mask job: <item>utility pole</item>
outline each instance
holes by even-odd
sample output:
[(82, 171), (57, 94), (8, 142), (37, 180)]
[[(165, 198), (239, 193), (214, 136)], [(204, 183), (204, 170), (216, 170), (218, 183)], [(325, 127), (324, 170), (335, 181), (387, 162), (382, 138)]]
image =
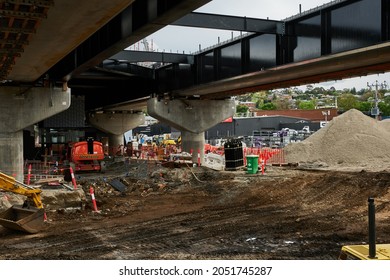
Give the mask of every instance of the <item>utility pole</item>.
[(378, 105), (379, 103), (378, 95), (378, 91), (379, 87), (382, 89), (386, 89), (387, 87), (387, 83), (385, 82), (381, 84), (377, 83), (379, 82), (377, 80), (375, 83), (370, 85), (368, 82), (367, 85), (372, 91), (372, 87), (375, 87), (374, 107), (371, 110), (371, 115), (374, 115), (376, 120), (378, 120), (378, 119), (380, 112)]

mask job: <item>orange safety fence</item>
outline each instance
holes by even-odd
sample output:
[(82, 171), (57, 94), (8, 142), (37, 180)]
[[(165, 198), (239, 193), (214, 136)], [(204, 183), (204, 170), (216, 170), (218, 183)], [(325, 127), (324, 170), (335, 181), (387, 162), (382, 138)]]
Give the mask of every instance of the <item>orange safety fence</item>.
[(245, 147), (244, 149), (243, 147), (244, 159), (244, 163), (246, 166), (246, 156), (249, 155), (258, 155), (259, 157), (259, 165), (263, 159), (265, 165), (270, 164), (281, 164), (279, 165), (285, 164), (285, 151), (282, 149), (262, 148), (251, 148)]
[(35, 181), (41, 179), (45, 179), (57, 177), (63, 173), (65, 169), (69, 169), (69, 167), (65, 168), (62, 166), (57, 163), (59, 162), (46, 162), (46, 163), (39, 161), (27, 161), (26, 159), (24, 169), (24, 182), (29, 185), (31, 181)]
[[(181, 153), (182, 150), (173, 145), (168, 145), (164, 147), (150, 146), (151, 145), (146, 146), (138, 147), (141, 149), (124, 149), (122, 154), (130, 159), (140, 159), (150, 161), (160, 161), (169, 159), (171, 154)], [(46, 163), (38, 161), (26, 161), (24, 170), (25, 182), (31, 182), (29, 181), (44, 178), (48, 178), (51, 176), (57, 176), (63, 173), (64, 169), (55, 162), (46, 162)], [(243, 162), (245, 167), (247, 164), (246, 156), (251, 155), (257, 155), (259, 156), (258, 160), (259, 166), (263, 164), (266, 165), (281, 165), (285, 164), (285, 152), (283, 149), (267, 148), (243, 147)], [(223, 146), (213, 146), (206, 143), (204, 153), (215, 153), (223, 156), (225, 151)], [(188, 153), (192, 154), (194, 152), (198, 153), (198, 151), (193, 150)]]

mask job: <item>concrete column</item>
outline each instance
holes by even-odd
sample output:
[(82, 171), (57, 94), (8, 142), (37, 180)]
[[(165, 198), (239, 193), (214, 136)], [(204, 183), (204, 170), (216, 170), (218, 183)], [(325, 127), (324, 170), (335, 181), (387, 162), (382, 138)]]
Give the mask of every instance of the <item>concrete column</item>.
[(118, 111), (107, 111), (109, 112), (95, 113), (90, 114), (88, 118), (91, 125), (105, 132), (110, 134), (109, 139), (109, 153), (111, 156), (115, 156), (117, 146), (124, 145), (124, 133), (140, 125), (145, 123), (145, 116), (142, 112), (132, 113), (124, 111), (116, 112)]
[(109, 134), (109, 155), (111, 156), (115, 156), (117, 151), (117, 148), (124, 145), (124, 138), (123, 134), (118, 135), (114, 134)]
[(0, 164), (1, 166), (0, 171), (8, 175), (15, 177), (20, 181), (23, 181), (23, 165), (24, 161), (23, 154), (23, 130), (18, 130), (20, 131), (4, 133), (0, 133)]
[(162, 100), (160, 101), (156, 98), (150, 98), (147, 105), (149, 115), (181, 131), (182, 135), (182, 143), (184, 150), (190, 148), (194, 148), (193, 161), (197, 163), (197, 149), (201, 149), (201, 163), (203, 163), (204, 153), (204, 132), (208, 129), (234, 115), (235, 109), (235, 104), (233, 100), (186, 100), (182, 99), (168, 100)]
[(201, 164), (203, 164), (204, 154), (205, 137), (205, 133), (204, 132), (198, 133), (194, 133), (187, 131), (183, 131), (181, 132), (182, 142), (182, 150), (187, 152), (191, 152), (191, 150), (193, 151), (192, 160), (193, 162), (198, 163), (198, 149), (200, 152), (200, 156)]
[(0, 87), (0, 170), (7, 173), (15, 176), (18, 181), (23, 181), (23, 129), (63, 111), (69, 108), (71, 100), (70, 89), (64, 88), (41, 88), (35, 87), (31, 88), (15, 87)]

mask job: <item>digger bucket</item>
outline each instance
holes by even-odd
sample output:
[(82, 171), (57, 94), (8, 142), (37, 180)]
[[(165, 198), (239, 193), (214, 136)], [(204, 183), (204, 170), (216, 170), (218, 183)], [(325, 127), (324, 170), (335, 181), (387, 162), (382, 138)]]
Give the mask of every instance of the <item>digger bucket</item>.
[(30, 233), (37, 233), (43, 228), (44, 224), (44, 209), (32, 208), (25, 208), (18, 206), (13, 206), (0, 214), (0, 223), (3, 227), (11, 229), (25, 232)]

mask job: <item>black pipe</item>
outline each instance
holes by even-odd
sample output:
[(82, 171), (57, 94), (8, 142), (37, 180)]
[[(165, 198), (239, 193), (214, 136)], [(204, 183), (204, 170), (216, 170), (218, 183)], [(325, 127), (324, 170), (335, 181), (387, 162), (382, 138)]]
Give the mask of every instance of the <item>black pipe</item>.
[(376, 240), (375, 221), (375, 207), (374, 200), (373, 198), (369, 198), (368, 201), (369, 227), (369, 258), (373, 258), (372, 259), (376, 257)]

